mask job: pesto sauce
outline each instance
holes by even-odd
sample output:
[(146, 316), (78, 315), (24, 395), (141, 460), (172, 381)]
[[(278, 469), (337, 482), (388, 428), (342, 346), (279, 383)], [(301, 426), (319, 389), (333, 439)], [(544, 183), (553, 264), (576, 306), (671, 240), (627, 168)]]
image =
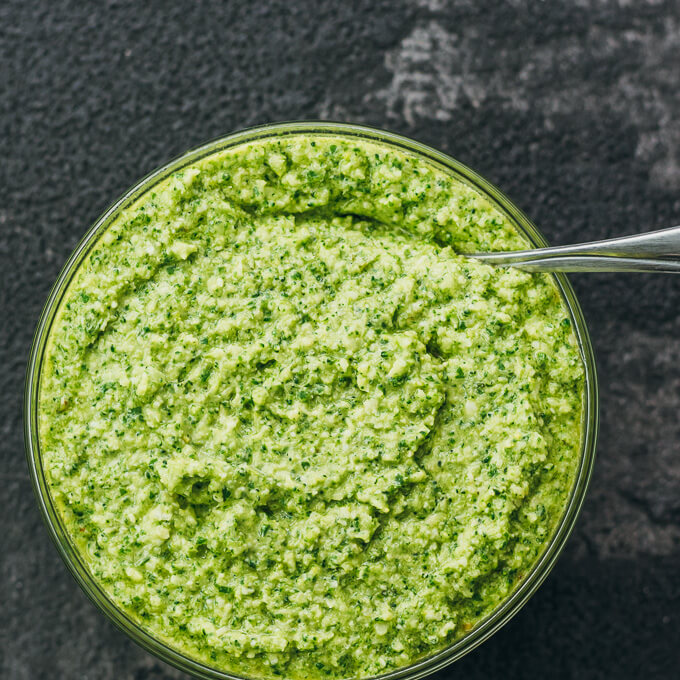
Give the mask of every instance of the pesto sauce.
[(41, 381), (39, 404), (40, 443), (50, 490), (67, 529), (92, 574), (113, 601), (153, 635), (194, 658), (227, 671), (261, 677), (342, 678), (373, 675), (407, 665), (452, 643), (500, 604), (529, 571), (550, 538), (571, 491), (581, 443), (583, 367), (567, 311), (550, 277), (485, 266), (456, 252), (520, 248), (528, 245), (504, 216), (476, 191), (419, 158), (372, 143), (325, 136), (290, 135), (241, 145), (196, 162), (145, 193), (106, 230), (74, 276), (51, 331)]

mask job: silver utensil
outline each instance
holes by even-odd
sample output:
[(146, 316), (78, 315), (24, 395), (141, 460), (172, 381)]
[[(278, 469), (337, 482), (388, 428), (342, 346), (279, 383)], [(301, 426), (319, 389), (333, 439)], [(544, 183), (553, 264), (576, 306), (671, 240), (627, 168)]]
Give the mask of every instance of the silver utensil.
[(680, 225), (671, 228), (635, 235), (574, 245), (542, 248), (530, 250), (503, 252), (473, 253), (464, 255), (492, 265), (511, 266), (527, 271), (538, 272), (651, 272), (680, 273)]

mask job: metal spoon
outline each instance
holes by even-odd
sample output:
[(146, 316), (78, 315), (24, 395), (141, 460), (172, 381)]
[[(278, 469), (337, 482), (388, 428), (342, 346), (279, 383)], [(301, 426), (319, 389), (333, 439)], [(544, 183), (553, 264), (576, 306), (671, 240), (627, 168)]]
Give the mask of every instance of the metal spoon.
[(680, 273), (680, 225), (671, 228), (635, 235), (568, 246), (549, 247), (520, 251), (464, 254), (468, 257), (474, 258), (491, 265), (512, 266), (526, 271), (539, 272), (653, 272)]

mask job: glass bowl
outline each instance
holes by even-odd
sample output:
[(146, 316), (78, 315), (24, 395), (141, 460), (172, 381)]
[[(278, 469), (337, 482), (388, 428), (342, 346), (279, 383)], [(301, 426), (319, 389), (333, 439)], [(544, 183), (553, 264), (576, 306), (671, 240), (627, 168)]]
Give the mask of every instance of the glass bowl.
[[(192, 150), (145, 177), (118, 199), (90, 228), (67, 261), (50, 293), (38, 323), (29, 357), (24, 402), (25, 443), (31, 479), (43, 517), (51, 537), (72, 575), (87, 595), (115, 625), (145, 649), (178, 668), (199, 678), (215, 680), (242, 680), (239, 676), (209, 667), (185, 655), (152, 636), (115, 605), (91, 575), (69, 536), (54, 505), (44, 473), (39, 445), (37, 407), (42, 363), (47, 339), (61, 301), (76, 270), (100, 235), (123, 209), (129, 206), (142, 194), (177, 170), (213, 153), (251, 141), (291, 134), (329, 135), (373, 141), (422, 158), (485, 195), (536, 248), (548, 244), (530, 220), (499, 191), (470, 169), (447, 155), (402, 136), (358, 125), (317, 122), (292, 122), (262, 126), (223, 137)], [(554, 280), (570, 314), (585, 372), (582, 441), (581, 453), (572, 490), (552, 538), (526, 577), (496, 609), (467, 633), (447, 647), (408, 666), (374, 677), (382, 680), (417, 679), (448, 665), (481, 644), (514, 616), (547, 577), (573, 528), (586, 492), (594, 461), (598, 421), (598, 398), (595, 362), (585, 322), (571, 285), (563, 274), (555, 274)]]

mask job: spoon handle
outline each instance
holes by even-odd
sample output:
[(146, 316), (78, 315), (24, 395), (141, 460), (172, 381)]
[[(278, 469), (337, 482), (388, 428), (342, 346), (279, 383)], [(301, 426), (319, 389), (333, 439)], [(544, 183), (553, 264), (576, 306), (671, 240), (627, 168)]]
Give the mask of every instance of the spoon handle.
[(474, 253), (469, 256), (489, 264), (513, 266), (528, 271), (598, 272), (653, 272), (680, 273), (680, 225), (671, 228), (635, 235), (575, 245), (551, 247), (521, 251), (490, 253)]
[(680, 274), (680, 260), (673, 260), (617, 257), (609, 256), (580, 256), (552, 257), (541, 259), (503, 263), (497, 262), (489, 262), (489, 264), (505, 264), (528, 272), (642, 272), (673, 273)]

